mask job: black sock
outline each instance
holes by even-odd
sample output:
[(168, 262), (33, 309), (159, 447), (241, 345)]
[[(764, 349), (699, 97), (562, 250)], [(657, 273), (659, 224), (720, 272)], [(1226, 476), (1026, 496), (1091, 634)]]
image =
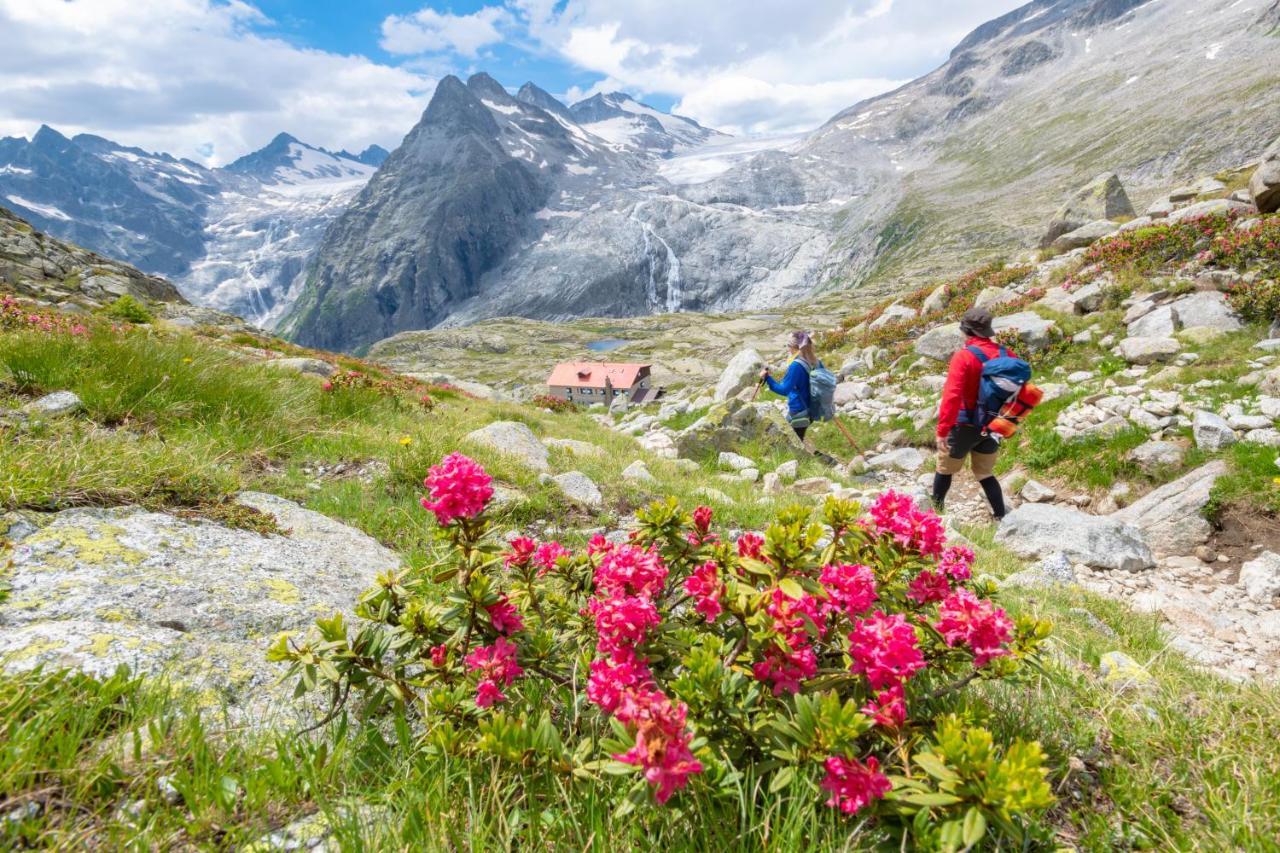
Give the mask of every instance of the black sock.
[(938, 512), (942, 511), (944, 506), (946, 497), (952, 483), (953, 476), (949, 474), (935, 473), (932, 488), (932, 499), (934, 507)]
[(981, 486), (992, 509), (992, 513), (996, 519), (1000, 519), (1004, 517), (1005, 513), (1005, 508), (1002, 490), (999, 482), (996, 477), (992, 476), (979, 481), (979, 485)]

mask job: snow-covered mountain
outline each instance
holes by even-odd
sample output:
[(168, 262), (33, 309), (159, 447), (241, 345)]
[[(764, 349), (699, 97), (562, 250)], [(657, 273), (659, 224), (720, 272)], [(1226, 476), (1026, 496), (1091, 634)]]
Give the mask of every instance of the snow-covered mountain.
[(386, 150), (374, 145), (357, 155), (312, 147), (283, 132), (264, 147), (222, 168), (210, 169), (193, 162), (122, 146), (100, 137), (82, 134), (70, 139), (45, 126), (31, 139), (0, 139), (0, 204), (12, 208), (43, 231), (172, 279), (190, 300), (245, 317), (269, 329), (295, 299), (302, 283), (299, 274), (330, 221), (347, 205), (387, 156)]
[(626, 93), (615, 92), (607, 94), (599, 94), (574, 104), (567, 109), (578, 124), (592, 134), (603, 139), (617, 151), (636, 151), (667, 156), (699, 147), (705, 144), (729, 141), (731, 137), (718, 131), (706, 128), (689, 118), (663, 112), (638, 101)]

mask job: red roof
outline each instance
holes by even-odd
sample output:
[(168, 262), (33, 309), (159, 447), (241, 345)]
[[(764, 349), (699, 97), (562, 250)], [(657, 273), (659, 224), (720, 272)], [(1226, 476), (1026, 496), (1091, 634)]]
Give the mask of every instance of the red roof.
[(603, 388), (607, 376), (613, 388), (629, 389), (639, 381), (641, 371), (649, 368), (648, 364), (629, 363), (569, 362), (556, 365), (547, 380), (548, 386), (561, 386)]

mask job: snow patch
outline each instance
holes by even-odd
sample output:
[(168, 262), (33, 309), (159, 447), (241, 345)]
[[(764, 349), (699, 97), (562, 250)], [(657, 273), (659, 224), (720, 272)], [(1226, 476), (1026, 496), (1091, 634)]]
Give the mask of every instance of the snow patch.
[(486, 99), (482, 99), (482, 103), (491, 110), (505, 114), (517, 114), (522, 111), (518, 106), (512, 105), (503, 105)]
[(0, 175), (7, 174), (28, 175), (34, 172), (30, 169), (10, 165), (6, 165), (0, 168)]
[(804, 138), (802, 133), (780, 136), (743, 138), (720, 144), (712, 144), (681, 153), (662, 162), (658, 168), (659, 174), (672, 184), (687, 185), (707, 182), (725, 173), (730, 169), (764, 151), (770, 150), (789, 151), (795, 150)]
[(7, 199), (14, 204), (46, 217), (66, 221), (70, 221), (71, 217), (58, 208), (53, 206), (40, 204), (15, 195), (8, 195)]
[(1205, 56), (1206, 60), (1213, 60), (1217, 58), (1223, 46), (1223, 43), (1212, 43), (1208, 48)]

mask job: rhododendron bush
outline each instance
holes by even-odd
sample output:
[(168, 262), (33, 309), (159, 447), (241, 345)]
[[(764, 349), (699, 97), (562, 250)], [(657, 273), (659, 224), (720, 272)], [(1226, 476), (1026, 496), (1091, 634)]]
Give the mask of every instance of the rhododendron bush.
[(362, 715), (409, 714), (422, 719), (423, 749), (454, 755), (490, 755), (527, 766), (536, 761), (590, 784), (627, 776), (618, 807), (675, 803), (692, 792), (740, 797), (744, 775), (765, 779), (769, 793), (810, 791), (814, 802), (850, 814), (877, 816), (882, 826), (947, 850), (975, 844), (990, 830), (1025, 841), (1030, 817), (1052, 803), (1039, 746), (1033, 743), (994, 744), (991, 734), (960, 713), (959, 692), (976, 680), (1017, 678), (1032, 663), (1049, 626), (1032, 618), (1011, 618), (972, 575), (973, 551), (947, 542), (941, 520), (903, 495), (885, 492), (864, 515), (854, 503), (829, 498), (824, 506), (787, 508), (766, 530), (732, 535), (717, 528), (709, 507), (686, 512), (673, 499), (648, 506), (630, 537), (596, 537), (580, 549), (526, 538), (503, 541), (492, 533), (485, 511), (494, 493), (490, 478), (479, 464), (455, 452), (426, 476), (423, 507), (435, 517), (446, 554), (436, 565), (386, 574), (360, 601), (354, 626), (338, 615), (319, 621), (310, 636), (281, 635), (270, 652), (299, 676), (299, 690), (329, 690), (337, 711), (356, 693)]

